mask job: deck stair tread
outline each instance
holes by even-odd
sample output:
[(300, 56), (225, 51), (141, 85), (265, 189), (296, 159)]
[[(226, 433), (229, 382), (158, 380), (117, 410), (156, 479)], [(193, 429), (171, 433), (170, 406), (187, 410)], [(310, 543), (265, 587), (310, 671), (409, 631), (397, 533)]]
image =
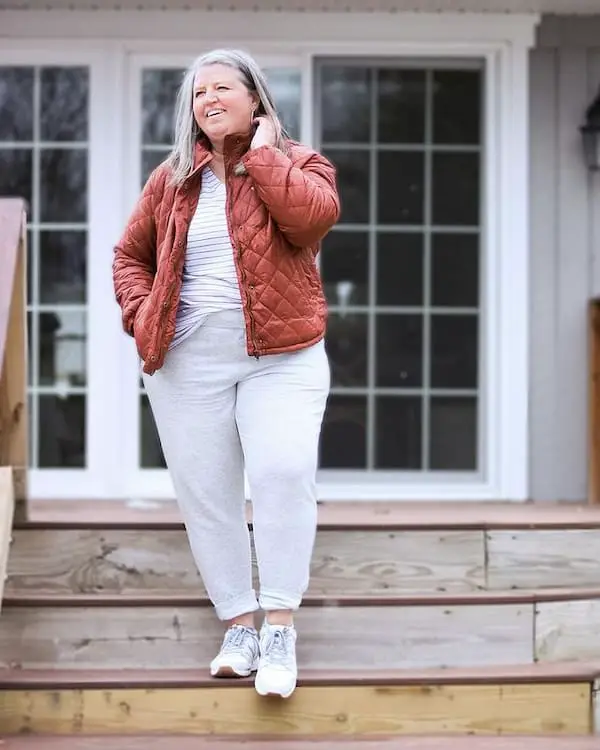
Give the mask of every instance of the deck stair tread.
[[(600, 660), (596, 661), (551, 663), (523, 665), (443, 669), (387, 670), (358, 669), (348, 670), (300, 670), (299, 686), (340, 685), (378, 685), (385, 686), (458, 684), (508, 684), (573, 683), (592, 682), (600, 677)], [(13, 689), (45, 689), (54, 687), (58, 689), (149, 688), (154, 687), (170, 688), (203, 687), (220, 688), (244, 686), (252, 687), (253, 679), (229, 680), (213, 680), (208, 675), (208, 665), (192, 669), (16, 669), (0, 669), (0, 690)]]
[(41, 736), (11, 737), (0, 741), (0, 749), (5, 750), (459, 750), (600, 750), (600, 737), (525, 737), (521, 736), (505, 737), (424, 737), (407, 737), (371, 740), (350, 739), (328, 740), (315, 739), (297, 740), (270, 738), (250, 741), (242, 739), (222, 738), (203, 738), (177, 735), (149, 736), (138, 735), (105, 737)]

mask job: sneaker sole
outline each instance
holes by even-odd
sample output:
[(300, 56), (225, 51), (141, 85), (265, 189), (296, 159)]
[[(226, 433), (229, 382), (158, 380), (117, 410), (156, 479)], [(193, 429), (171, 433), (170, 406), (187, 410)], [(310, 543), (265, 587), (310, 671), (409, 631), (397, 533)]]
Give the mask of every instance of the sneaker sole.
[(249, 677), (252, 673), (256, 672), (258, 667), (254, 666), (249, 670), (236, 671), (233, 667), (229, 666), (222, 666), (215, 672), (211, 671), (211, 676), (214, 678), (245, 678)]
[(258, 694), (262, 697), (275, 697), (280, 698), (286, 700), (292, 696), (296, 689), (296, 684), (292, 689), (286, 693), (281, 693), (263, 690), (262, 688), (255, 683), (255, 689)]

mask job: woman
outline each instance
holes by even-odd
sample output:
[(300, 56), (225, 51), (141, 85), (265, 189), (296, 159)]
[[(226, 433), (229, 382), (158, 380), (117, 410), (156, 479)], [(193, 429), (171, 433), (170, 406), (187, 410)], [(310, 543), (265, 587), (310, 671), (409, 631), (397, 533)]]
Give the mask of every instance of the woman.
[[(228, 624), (221, 650), (210, 666), (212, 676), (247, 676), (257, 670), (255, 685), (260, 695), (291, 696), (297, 681), (293, 616), (307, 587), (316, 528), (316, 474), (320, 431), (331, 378), (323, 341), (327, 310), (316, 263), (319, 242), (336, 222), (340, 211), (334, 169), (322, 155), (286, 138), (263, 75), (253, 59), (240, 51), (218, 50), (199, 57), (188, 70), (179, 92), (173, 152), (150, 176), (115, 252), (113, 269), (116, 298), (122, 310), (124, 328), (135, 340), (143, 365), (143, 378), (196, 563), (219, 618)], [(244, 468), (247, 474), (253, 506), (254, 534), (260, 581), (259, 600), (252, 587), (251, 548), (245, 513)], [(255, 628), (255, 611), (266, 612), (260, 635)]]

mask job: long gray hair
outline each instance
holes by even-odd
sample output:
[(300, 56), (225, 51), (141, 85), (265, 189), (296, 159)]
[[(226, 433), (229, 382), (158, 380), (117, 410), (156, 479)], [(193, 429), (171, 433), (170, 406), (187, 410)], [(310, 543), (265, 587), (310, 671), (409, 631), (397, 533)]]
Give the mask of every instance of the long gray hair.
[(195, 145), (203, 133), (196, 122), (193, 111), (193, 97), (194, 83), (197, 71), (204, 66), (218, 64), (229, 66), (239, 72), (243, 83), (251, 93), (255, 93), (259, 100), (256, 116), (265, 115), (273, 122), (276, 134), (276, 146), (284, 151), (287, 135), (279, 117), (264, 74), (254, 59), (244, 51), (232, 49), (217, 49), (197, 57), (186, 71), (177, 96), (175, 116), (174, 145), (167, 161), (172, 170), (172, 183), (179, 184), (193, 171)]

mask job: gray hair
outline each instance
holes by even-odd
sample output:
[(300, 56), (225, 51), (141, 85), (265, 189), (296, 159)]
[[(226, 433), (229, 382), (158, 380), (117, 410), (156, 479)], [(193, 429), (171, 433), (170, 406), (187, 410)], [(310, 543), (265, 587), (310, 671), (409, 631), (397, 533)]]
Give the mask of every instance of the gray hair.
[(232, 49), (217, 49), (197, 57), (187, 69), (178, 93), (175, 114), (174, 145), (167, 161), (172, 170), (172, 183), (179, 184), (193, 171), (195, 146), (202, 132), (196, 122), (193, 111), (193, 95), (194, 83), (197, 71), (204, 66), (219, 64), (228, 66), (238, 71), (244, 84), (251, 93), (255, 93), (259, 100), (256, 115), (266, 115), (274, 124), (276, 135), (276, 146), (285, 151), (285, 142), (288, 137), (279, 117), (264, 74), (254, 59), (244, 51)]

